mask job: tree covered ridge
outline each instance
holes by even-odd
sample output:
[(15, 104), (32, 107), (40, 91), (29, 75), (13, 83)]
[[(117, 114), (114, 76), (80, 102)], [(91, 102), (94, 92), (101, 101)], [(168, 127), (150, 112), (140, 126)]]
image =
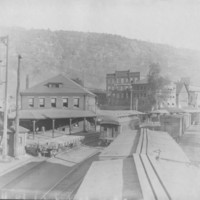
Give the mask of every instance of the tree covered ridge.
[(161, 72), (171, 78), (177, 78), (181, 76), (193, 76), (193, 80), (198, 80), (198, 68), (200, 64), (200, 53), (196, 51), (174, 48), (167, 45), (156, 44), (127, 38), (115, 35), (94, 33), (88, 33), (69, 31), (31, 30), (27, 30), (20, 28), (4, 28), (4, 34), (9, 33), (10, 41), (10, 55), (9, 62), (11, 70), (14, 75), (17, 65), (16, 54), (19, 53), (22, 55), (23, 74), (30, 74), (30, 79), (32, 84), (42, 81), (59, 73), (65, 74), (72, 78), (78, 78), (84, 81), (85, 85), (89, 87), (105, 88), (105, 82), (106, 74), (114, 72), (116, 70), (123, 70), (140, 71), (142, 75), (147, 75), (149, 66), (152, 63), (159, 63), (161, 67)]

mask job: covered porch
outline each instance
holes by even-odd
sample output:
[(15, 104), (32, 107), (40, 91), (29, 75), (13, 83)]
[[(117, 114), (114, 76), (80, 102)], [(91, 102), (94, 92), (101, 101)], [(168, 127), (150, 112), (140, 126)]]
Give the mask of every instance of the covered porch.
[[(66, 134), (71, 135), (72, 133), (81, 132), (81, 131), (85, 132), (91, 130), (95, 131), (96, 129), (96, 114), (90, 111), (81, 110), (49, 109), (41, 109), (36, 110), (20, 110), (19, 114), (20, 120), (20, 125), (30, 130), (31, 135), (28, 135), (34, 139), (36, 134), (41, 135), (45, 137), (52, 137), (52, 138), (61, 136)], [(14, 121), (16, 113), (14, 112), (9, 115), (9, 122), (11, 123)]]

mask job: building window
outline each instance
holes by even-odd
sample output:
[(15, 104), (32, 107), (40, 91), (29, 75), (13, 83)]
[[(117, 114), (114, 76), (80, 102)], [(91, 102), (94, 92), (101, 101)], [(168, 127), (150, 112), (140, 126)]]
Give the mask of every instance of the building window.
[(45, 99), (43, 98), (39, 98), (39, 107), (44, 107), (45, 105)]
[(22, 137), (18, 137), (18, 143), (21, 147), (23, 143), (23, 138)]
[(61, 83), (49, 83), (48, 86), (50, 88), (59, 88), (63, 87), (63, 84)]
[(28, 103), (29, 103), (29, 107), (34, 107), (34, 98), (29, 98)]
[(63, 107), (68, 107), (68, 98), (64, 98), (62, 99), (63, 103)]
[(51, 107), (56, 107), (56, 98), (51, 98)]
[(73, 101), (73, 106), (79, 108), (79, 98), (74, 98)]

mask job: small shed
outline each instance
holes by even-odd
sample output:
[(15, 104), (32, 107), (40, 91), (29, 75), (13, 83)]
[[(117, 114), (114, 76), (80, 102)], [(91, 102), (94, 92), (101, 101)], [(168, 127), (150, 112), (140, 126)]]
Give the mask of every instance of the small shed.
[(191, 114), (189, 113), (185, 113), (181, 115), (183, 115), (183, 121), (184, 119), (183, 123), (184, 127), (184, 132), (188, 127), (189, 129), (189, 125), (190, 126), (192, 122), (191, 121)]
[(191, 107), (188, 107), (184, 108), (185, 112), (189, 113), (191, 116), (191, 124), (200, 124), (200, 109), (199, 108)]
[(200, 122), (200, 113), (194, 112), (196, 113), (192, 113), (191, 116), (191, 120), (193, 124), (199, 124)]
[[(19, 126), (18, 143), (18, 156), (25, 155), (26, 151), (25, 152), (25, 148), (27, 141), (27, 134), (29, 131), (29, 130), (21, 126)], [(11, 126), (13, 127), (10, 127), (11, 132), (8, 132), (8, 155), (10, 156), (14, 156), (14, 149), (15, 133), (15, 127)]]
[(161, 127), (161, 131), (165, 131), (169, 133), (173, 138), (177, 139), (181, 136), (183, 135), (184, 131), (184, 116), (182, 115), (176, 114), (172, 114), (174, 115), (169, 115), (161, 116), (160, 119)]

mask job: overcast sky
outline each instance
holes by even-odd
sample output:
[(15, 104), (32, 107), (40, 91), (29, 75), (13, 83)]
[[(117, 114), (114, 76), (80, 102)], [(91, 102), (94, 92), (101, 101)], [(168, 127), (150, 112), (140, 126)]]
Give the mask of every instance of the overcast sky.
[(57, 30), (72, 30), (76, 31), (108, 33), (121, 35), (131, 38), (160, 43), (169, 44), (178, 47), (182, 47), (196, 49), (200, 49), (200, 0), (0, 0), (0, 26), (18, 26), (28, 28), (33, 28)]

